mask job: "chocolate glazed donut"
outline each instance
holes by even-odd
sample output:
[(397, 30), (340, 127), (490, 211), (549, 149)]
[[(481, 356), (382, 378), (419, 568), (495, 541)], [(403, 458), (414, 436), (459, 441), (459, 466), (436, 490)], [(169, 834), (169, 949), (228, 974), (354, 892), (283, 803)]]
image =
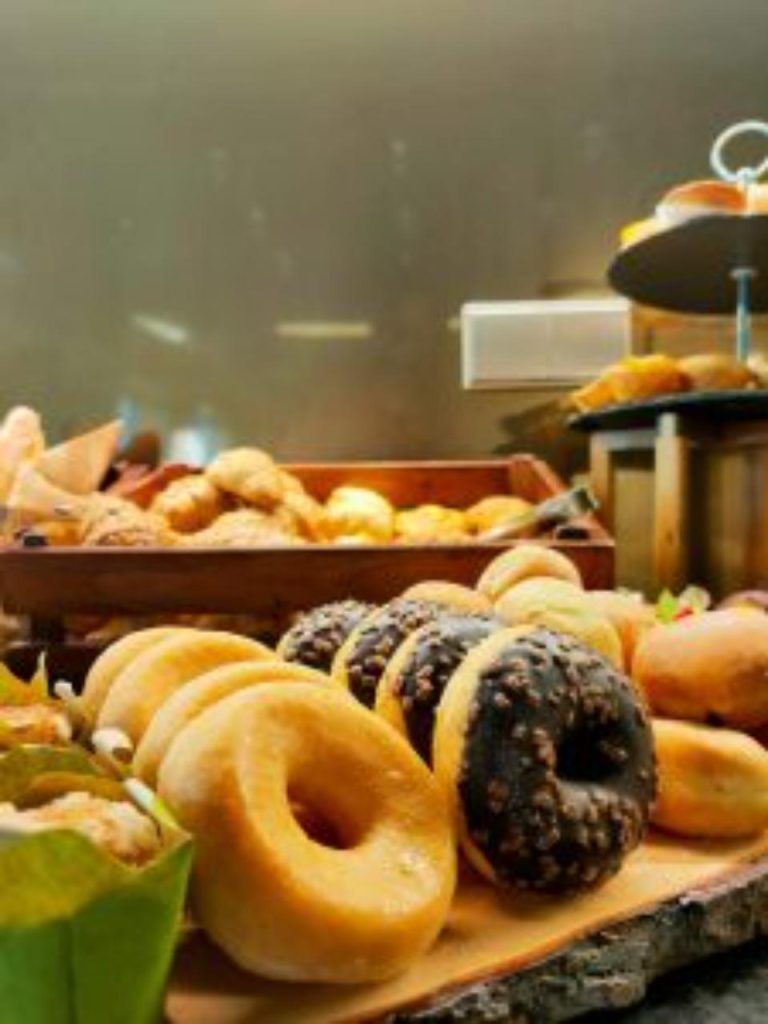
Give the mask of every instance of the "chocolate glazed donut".
[(379, 682), (391, 657), (407, 636), (422, 626), (446, 614), (446, 607), (434, 603), (400, 598), (392, 601), (364, 620), (353, 632), (337, 654), (333, 666), (332, 675), (345, 685), (358, 700), (369, 708), (373, 707)]
[(602, 657), (576, 641), (543, 629), (526, 631), (503, 631), (474, 649), (450, 681), (439, 710), (435, 738), (435, 770), (443, 784), (452, 787), (462, 823), (464, 852), (481, 872), (498, 883), (551, 893), (591, 888), (616, 872), (629, 851), (639, 843), (645, 829), (656, 788), (652, 733), (647, 713), (631, 682)]
[(449, 614), (420, 628), (405, 640), (387, 666), (377, 691), (375, 711), (406, 736), (416, 751), (428, 765), (432, 760), (432, 742), (436, 709), (448, 681), (470, 650), (493, 633), (503, 628), (503, 624), (489, 614)]
[(324, 672), (330, 672), (334, 657), (347, 638), (363, 619), (375, 610), (375, 605), (353, 600), (344, 600), (320, 606), (302, 615), (298, 620), (282, 637), (277, 648), (277, 654), (286, 661), (299, 663)]

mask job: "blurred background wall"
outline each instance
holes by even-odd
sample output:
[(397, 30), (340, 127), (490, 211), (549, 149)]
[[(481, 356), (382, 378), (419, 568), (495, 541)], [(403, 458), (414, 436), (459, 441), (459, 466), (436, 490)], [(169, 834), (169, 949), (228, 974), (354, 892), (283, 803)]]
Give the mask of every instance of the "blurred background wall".
[(620, 224), (648, 213), (658, 195), (676, 181), (706, 174), (710, 140), (729, 121), (766, 113), (768, 5), (759, 0), (421, 0), (4, 0), (0, 6), (0, 399), (39, 405), (54, 435), (120, 411), (131, 421), (169, 432), (202, 426), (221, 440), (253, 441), (286, 458), (450, 456), (534, 446), (564, 467), (573, 457), (561, 439), (551, 395), (461, 393), (457, 313), (466, 299), (523, 298), (600, 290)]

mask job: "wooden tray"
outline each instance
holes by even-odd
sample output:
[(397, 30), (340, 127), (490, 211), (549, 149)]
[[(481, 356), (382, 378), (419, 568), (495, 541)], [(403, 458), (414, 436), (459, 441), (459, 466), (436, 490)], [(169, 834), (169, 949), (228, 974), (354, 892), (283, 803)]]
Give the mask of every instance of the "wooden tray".
[(629, 859), (618, 876), (596, 892), (567, 900), (521, 895), (505, 896), (475, 878), (464, 878), (447, 926), (435, 947), (405, 975), (386, 984), (351, 988), (266, 982), (241, 972), (202, 938), (195, 938), (180, 950), (167, 1004), (170, 1024), (350, 1024), (354, 1021), (421, 1022), (544, 1022), (566, 1020), (590, 1010), (622, 1007), (640, 1000), (650, 980), (670, 970), (768, 932), (768, 833), (753, 842), (683, 844), (654, 835)]
[[(431, 577), (473, 584), (486, 564), (508, 544), (469, 543), (457, 545), (381, 545), (361, 547), (322, 545), (282, 548), (193, 550), (187, 549), (7, 549), (0, 553), (0, 597), (6, 612), (52, 618), (73, 613), (114, 614), (193, 613), (247, 613), (277, 619), (328, 600), (351, 596), (379, 602), (388, 600), (411, 584)], [(321, 500), (342, 482), (375, 487), (401, 508), (430, 501), (463, 508), (492, 493), (511, 493), (536, 503), (563, 490), (562, 482), (546, 464), (529, 455), (488, 462), (375, 463), (289, 466)], [(585, 539), (548, 541), (576, 561), (589, 588), (610, 587), (613, 580), (614, 542), (593, 517), (584, 520)]]

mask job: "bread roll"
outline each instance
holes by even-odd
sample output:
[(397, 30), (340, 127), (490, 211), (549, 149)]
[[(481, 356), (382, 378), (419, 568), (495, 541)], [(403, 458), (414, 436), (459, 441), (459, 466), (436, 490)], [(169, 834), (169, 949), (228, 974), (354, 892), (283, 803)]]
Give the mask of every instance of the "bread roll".
[(744, 837), (758, 833), (768, 827), (768, 752), (755, 740), (741, 732), (672, 720), (654, 719), (653, 726), (659, 787), (658, 798), (651, 816), (652, 823), (678, 835), (716, 839)]
[(402, 599), (436, 604), (457, 612), (469, 614), (483, 614), (492, 612), (492, 603), (486, 596), (473, 589), (453, 582), (436, 580), (429, 580), (411, 586), (401, 595)]
[(589, 591), (588, 595), (591, 603), (597, 612), (609, 620), (617, 631), (621, 641), (625, 666), (631, 666), (637, 646), (642, 636), (657, 624), (656, 616), (653, 608), (644, 602), (642, 596), (610, 591)]
[(741, 729), (756, 728), (768, 721), (768, 618), (763, 612), (741, 609), (724, 609), (691, 616), (670, 624), (657, 626), (644, 636), (637, 649), (633, 665), (633, 676), (645, 692), (653, 710), (658, 715), (696, 721), (716, 721)]

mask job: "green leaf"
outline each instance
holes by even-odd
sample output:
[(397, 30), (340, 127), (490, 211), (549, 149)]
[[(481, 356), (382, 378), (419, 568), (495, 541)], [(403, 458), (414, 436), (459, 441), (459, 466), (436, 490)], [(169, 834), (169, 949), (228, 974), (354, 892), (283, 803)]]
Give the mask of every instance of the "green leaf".
[(678, 600), (668, 589), (664, 589), (659, 596), (655, 607), (656, 616), (660, 622), (667, 624), (673, 622), (678, 612), (680, 605)]
[(21, 1024), (147, 1024), (161, 1019), (165, 983), (175, 948), (191, 862), (192, 844), (178, 832), (158, 858), (142, 870), (122, 865), (76, 832), (47, 831), (16, 838), (0, 846), (0, 1020)]

